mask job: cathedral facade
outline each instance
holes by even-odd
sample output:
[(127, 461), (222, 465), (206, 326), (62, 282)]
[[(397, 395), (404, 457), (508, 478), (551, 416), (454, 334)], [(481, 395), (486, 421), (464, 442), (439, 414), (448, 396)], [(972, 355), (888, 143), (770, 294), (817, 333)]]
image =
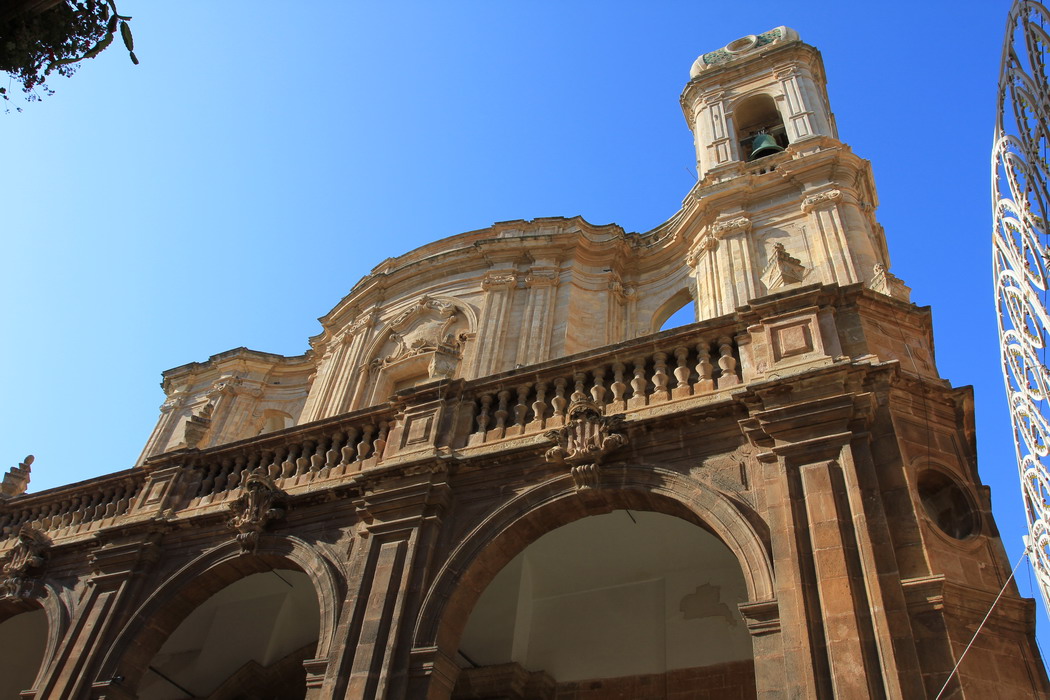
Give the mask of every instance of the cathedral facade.
[[(443, 239), (379, 264), (327, 314), (306, 355), (287, 357), (238, 348), (163, 373), (166, 402), (135, 468), (36, 494), (25, 493), (31, 458), (5, 476), (0, 497), (0, 696), (44, 699), (425, 698), (429, 699), (786, 698), (1050, 698), (1050, 685), (1034, 639), (1034, 603), (1018, 595), (977, 469), (971, 390), (954, 388), (937, 374), (929, 309), (910, 304), (910, 289), (891, 272), (871, 167), (838, 138), (820, 54), (785, 26), (704, 53), (693, 65), (680, 102), (695, 142), (698, 179), (677, 214), (645, 234), (563, 218), (510, 221)], [(692, 305), (696, 323), (661, 331), (673, 311)]]

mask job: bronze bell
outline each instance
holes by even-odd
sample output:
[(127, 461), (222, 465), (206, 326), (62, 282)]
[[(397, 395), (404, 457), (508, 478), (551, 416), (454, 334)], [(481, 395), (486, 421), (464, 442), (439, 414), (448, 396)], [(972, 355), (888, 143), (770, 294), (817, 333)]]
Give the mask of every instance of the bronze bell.
[(774, 137), (764, 132), (760, 132), (754, 139), (752, 143), (753, 149), (748, 159), (753, 160), (776, 153), (784, 151), (784, 149), (776, 143)]

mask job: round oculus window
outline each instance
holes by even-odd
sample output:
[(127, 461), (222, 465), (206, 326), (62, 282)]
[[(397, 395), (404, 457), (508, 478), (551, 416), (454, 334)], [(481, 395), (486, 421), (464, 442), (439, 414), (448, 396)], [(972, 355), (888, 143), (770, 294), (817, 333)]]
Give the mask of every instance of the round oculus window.
[(918, 492), (920, 500), (927, 515), (941, 531), (953, 538), (963, 540), (975, 535), (979, 528), (979, 517), (971, 499), (963, 488), (952, 478), (942, 472), (930, 469), (920, 474), (918, 481)]

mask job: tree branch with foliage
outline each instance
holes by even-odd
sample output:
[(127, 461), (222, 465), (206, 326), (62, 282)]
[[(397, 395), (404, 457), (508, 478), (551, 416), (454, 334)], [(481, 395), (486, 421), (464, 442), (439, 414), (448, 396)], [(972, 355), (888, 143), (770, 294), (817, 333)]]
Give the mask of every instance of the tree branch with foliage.
[[(27, 101), (37, 101), (44, 95), (54, 94), (46, 82), (52, 72), (67, 77), (73, 75), (83, 60), (95, 57), (112, 44), (118, 31), (134, 65), (139, 63), (134, 51), (134, 41), (128, 22), (132, 17), (119, 14), (114, 0), (63, 0), (41, 11), (26, 10), (12, 14), (0, 23), (0, 71), (6, 72), (21, 85)], [(0, 94), (6, 100), (11, 100), (7, 87), (0, 87)]]

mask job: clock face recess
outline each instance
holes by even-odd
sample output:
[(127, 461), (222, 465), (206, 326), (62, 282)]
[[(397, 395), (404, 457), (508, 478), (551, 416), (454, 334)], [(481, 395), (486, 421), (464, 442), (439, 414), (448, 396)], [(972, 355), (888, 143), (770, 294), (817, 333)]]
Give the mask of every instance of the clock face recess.
[(1029, 532), (1029, 557), (1050, 610), (1050, 401), (1050, 372), (1047, 368), (1047, 350), (1050, 321), (1048, 310), (1048, 270), (1050, 266), (1047, 223), (1048, 189), (1048, 150), (1050, 146), (1050, 93), (1047, 62), (1050, 57), (1050, 13), (1042, 4), (1029, 0), (1017, 0), (1009, 11), (999, 82), (995, 140), (992, 152), (993, 260), (1001, 356)]

